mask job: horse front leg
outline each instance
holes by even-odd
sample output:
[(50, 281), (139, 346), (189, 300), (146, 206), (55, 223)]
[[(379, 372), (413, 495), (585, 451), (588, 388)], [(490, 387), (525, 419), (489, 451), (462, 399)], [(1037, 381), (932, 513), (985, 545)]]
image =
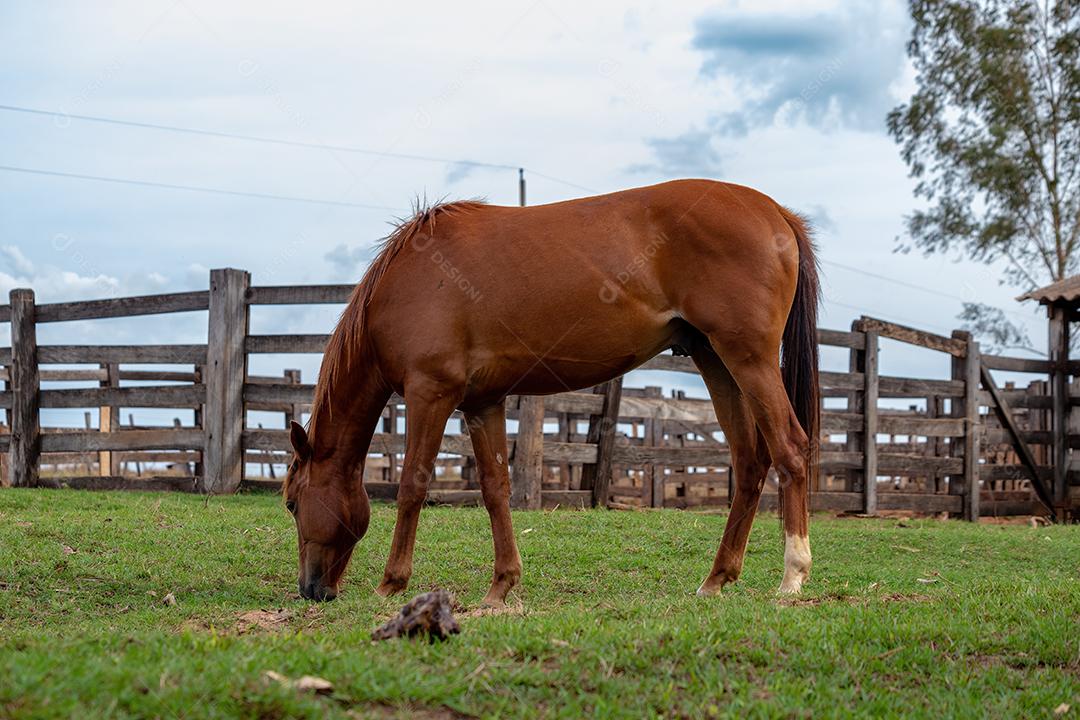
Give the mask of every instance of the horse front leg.
[(397, 515), (390, 554), (385, 569), (383, 579), (375, 592), (384, 597), (405, 591), (412, 573), (414, 544), (420, 511), (426, 499), (429, 482), (432, 477), (445, 426), (457, 403), (457, 399), (435, 389), (412, 391), (406, 387), (406, 447), (397, 499)]
[(493, 577), (490, 588), (483, 602), (492, 607), (503, 607), (508, 593), (521, 578), (522, 565), (513, 530), (510, 513), (510, 487), (504, 405), (500, 403), (474, 413), (466, 413), (466, 419), (477, 464), (483, 500), (489, 515), (492, 531), (495, 558)]

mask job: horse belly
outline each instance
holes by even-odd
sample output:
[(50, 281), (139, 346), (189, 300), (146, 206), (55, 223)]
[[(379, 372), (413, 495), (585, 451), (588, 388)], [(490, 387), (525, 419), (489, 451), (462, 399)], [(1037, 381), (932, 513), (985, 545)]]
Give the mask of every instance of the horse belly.
[(576, 316), (549, 317), (547, 322), (530, 325), (506, 322), (502, 335), (502, 342), (478, 348), (476, 370), (473, 374), (475, 387), (496, 394), (550, 394), (584, 389), (610, 380), (632, 370), (672, 344), (682, 331), (682, 323), (670, 317), (653, 313), (623, 312), (617, 318), (603, 312), (592, 314), (584, 310)]

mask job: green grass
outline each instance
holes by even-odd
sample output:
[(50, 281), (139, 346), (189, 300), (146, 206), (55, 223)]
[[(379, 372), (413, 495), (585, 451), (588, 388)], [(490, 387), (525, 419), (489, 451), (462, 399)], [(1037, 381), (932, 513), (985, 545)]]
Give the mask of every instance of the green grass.
[[(296, 534), (277, 497), (257, 495), (210, 499), (184, 495), (7, 490), (0, 492), (0, 717), (254, 717), (651, 716), (1008, 716), (1049, 717), (1062, 702), (1080, 711), (1080, 527), (972, 526), (958, 521), (813, 519), (814, 573), (798, 603), (788, 604), (774, 593), (782, 572), (781, 532), (774, 516), (761, 516), (754, 530), (742, 580), (716, 599), (692, 594), (708, 569), (725, 517), (674, 511), (515, 513), (525, 571), (516, 612), (500, 615), (471, 613), (487, 589), (492, 555), (486, 514), (480, 509), (430, 508), (422, 514), (411, 594), (439, 586), (452, 590), (464, 607), (461, 634), (442, 644), (411, 641), (371, 642), (368, 634), (402, 603), (373, 595), (388, 548), (394, 510), (377, 505), (369, 534), (357, 549), (340, 599), (314, 606), (295, 595)], [(268, 669), (292, 677), (314, 674), (335, 684), (332, 696), (307, 696), (262, 678)], [(275, 629), (250, 628), (240, 617), (246, 612), (281, 608), (293, 614)], [(161, 601), (170, 592), (178, 604)]]

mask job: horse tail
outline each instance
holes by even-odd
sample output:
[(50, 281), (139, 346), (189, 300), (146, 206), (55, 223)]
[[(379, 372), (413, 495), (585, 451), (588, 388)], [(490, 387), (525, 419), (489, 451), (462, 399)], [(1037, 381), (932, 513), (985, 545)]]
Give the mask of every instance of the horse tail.
[(809, 440), (807, 462), (807, 493), (812, 485), (816, 487), (820, 438), (820, 421), (819, 354), (817, 334), (817, 318), (820, 295), (817, 260), (811, 229), (803, 217), (781, 206), (780, 212), (796, 237), (799, 256), (799, 266), (796, 290), (782, 337), (781, 366), (784, 385), (796, 416)]

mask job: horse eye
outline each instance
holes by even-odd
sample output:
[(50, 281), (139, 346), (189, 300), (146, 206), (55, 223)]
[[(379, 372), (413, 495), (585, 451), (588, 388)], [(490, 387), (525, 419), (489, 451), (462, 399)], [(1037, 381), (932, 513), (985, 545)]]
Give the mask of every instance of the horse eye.
[(286, 502), (286, 508), (290, 513), (295, 515), (297, 505), (294, 500), (290, 500)]

